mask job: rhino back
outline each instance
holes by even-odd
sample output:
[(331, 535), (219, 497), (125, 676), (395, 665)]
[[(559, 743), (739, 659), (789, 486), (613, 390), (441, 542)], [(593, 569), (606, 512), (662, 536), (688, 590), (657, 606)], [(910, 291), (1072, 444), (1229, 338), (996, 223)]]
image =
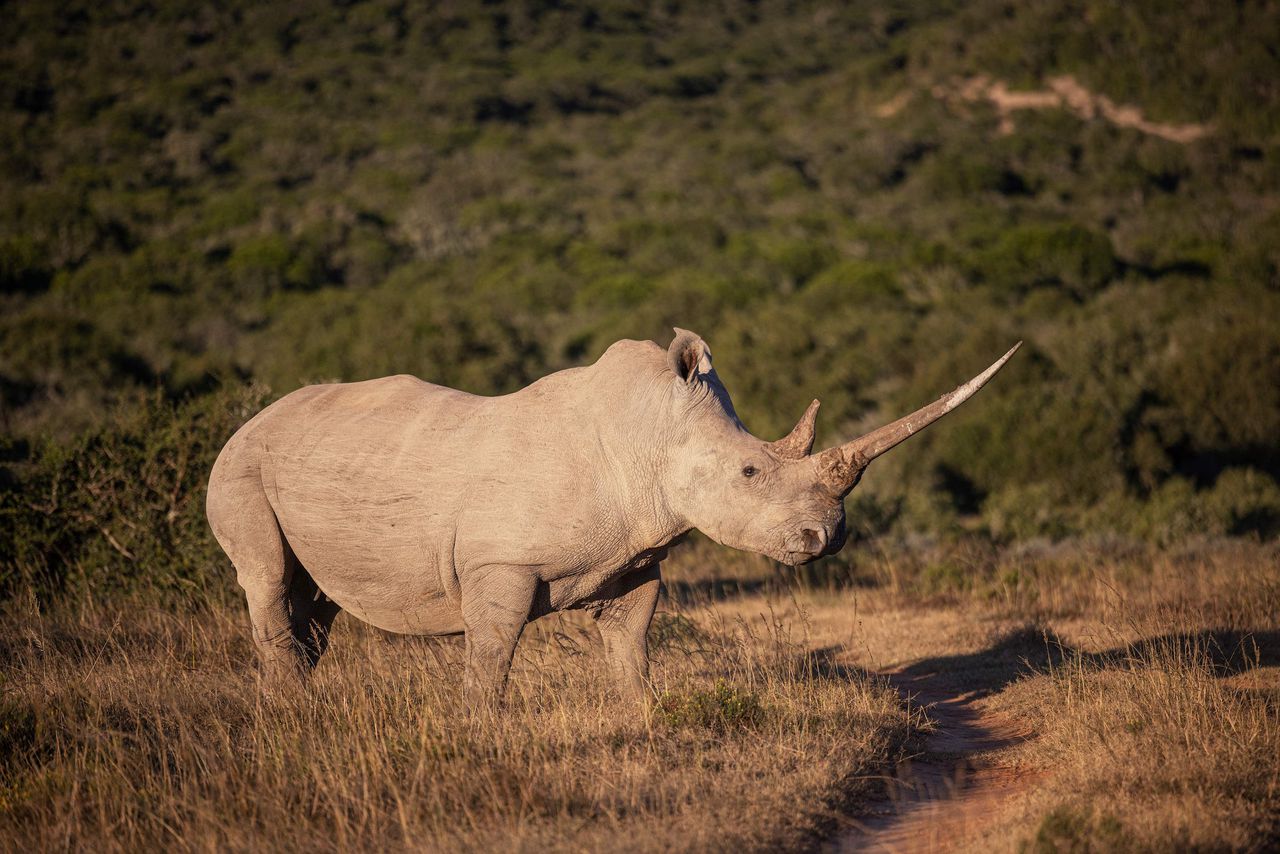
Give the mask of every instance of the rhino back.
[(249, 441), (260, 448), (263, 485), (288, 541), (323, 591), (345, 608), (385, 629), (426, 633), (458, 632), (458, 575), (487, 564), (524, 565), (548, 582), (570, 578), (571, 598), (589, 594), (653, 538), (634, 518), (636, 480), (644, 480), (643, 465), (615, 448), (621, 435), (634, 448), (637, 411), (645, 411), (644, 395), (662, 361), (642, 345), (616, 345), (595, 365), (555, 373), (513, 394), (487, 399), (402, 376), (359, 383), (310, 387), (283, 398), (246, 426)]

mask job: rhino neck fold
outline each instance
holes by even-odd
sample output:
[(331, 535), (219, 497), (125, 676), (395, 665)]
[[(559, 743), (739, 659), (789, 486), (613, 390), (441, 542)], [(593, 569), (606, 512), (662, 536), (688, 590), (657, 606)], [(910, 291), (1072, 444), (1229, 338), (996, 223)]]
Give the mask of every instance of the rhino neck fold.
[(661, 361), (619, 388), (624, 394), (607, 401), (599, 413), (597, 440), (591, 468), (596, 474), (596, 487), (629, 551), (636, 555), (650, 550), (663, 548), (692, 529), (693, 525), (672, 500), (670, 453), (677, 438), (679, 404), (673, 393), (673, 386), (662, 374)]

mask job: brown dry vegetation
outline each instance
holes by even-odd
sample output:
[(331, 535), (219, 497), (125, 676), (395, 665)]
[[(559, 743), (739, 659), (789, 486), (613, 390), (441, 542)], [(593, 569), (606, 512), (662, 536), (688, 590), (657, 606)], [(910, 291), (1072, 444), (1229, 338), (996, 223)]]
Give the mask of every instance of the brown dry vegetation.
[[(1260, 849), (1278, 841), (1280, 798), (1280, 570), (1275, 547), (1236, 542), (1157, 552), (1063, 546), (989, 553), (921, 549), (863, 554), (872, 569), (840, 579), (766, 577), (766, 564), (696, 543), (673, 556), (669, 598), (654, 628), (656, 699), (647, 719), (619, 704), (608, 683), (591, 626), (573, 617), (539, 621), (522, 640), (507, 707), (499, 717), (470, 720), (460, 711), (458, 644), (386, 636), (344, 617), (308, 691), (261, 699), (245, 622), (238, 608), (212, 604), (182, 615), (152, 607), (129, 612), (92, 603), (41, 614), (32, 606), (9, 608), (0, 635), (4, 719), (0, 838), (7, 849), (399, 849), (712, 850), (809, 847), (828, 835), (856, 847), (858, 815), (876, 805), (880, 778), (896, 758), (920, 749), (928, 720), (871, 670), (940, 679), (1032, 738), (984, 758), (1022, 782), (970, 820), (958, 847), (1040, 850)], [(943, 586), (945, 561), (971, 574), (969, 586)], [(1009, 590), (1015, 565), (1025, 575), (1016, 594)]]
[[(982, 814), (965, 816), (966, 836), (948, 838), (946, 848), (981, 851), (1109, 851), (1266, 850), (1280, 842), (1280, 568), (1275, 547), (1235, 542), (1126, 554), (1118, 558), (1061, 548), (1039, 558), (1039, 583), (1018, 605), (990, 592), (935, 598), (925, 605), (896, 593), (862, 593), (856, 659), (970, 701), (983, 725), (1025, 736), (1011, 745), (970, 757), (975, 765), (1024, 784), (977, 803)], [(841, 603), (832, 601), (810, 607), (818, 619)]]
[(130, 614), (88, 605), (79, 611), (47, 615), (11, 613), (3, 628), (5, 786), (0, 799), (0, 837), (6, 849), (435, 850), (644, 850), (794, 847), (828, 829), (830, 812), (856, 794), (908, 733), (909, 716), (885, 683), (827, 665), (790, 636), (791, 626), (758, 620), (663, 618), (655, 629), (658, 699), (648, 720), (612, 696), (591, 628), (567, 618), (541, 622), (522, 640), (506, 710), (497, 717), (468, 719), (460, 692), (461, 649), (457, 643), (390, 638), (344, 617), (331, 652), (305, 694), (261, 699), (242, 615), (218, 607), (181, 617), (152, 609)]

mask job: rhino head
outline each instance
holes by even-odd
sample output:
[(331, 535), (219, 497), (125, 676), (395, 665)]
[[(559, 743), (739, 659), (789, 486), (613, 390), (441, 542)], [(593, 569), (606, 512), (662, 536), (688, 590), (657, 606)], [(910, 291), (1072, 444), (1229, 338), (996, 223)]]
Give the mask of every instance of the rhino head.
[(668, 366), (676, 375), (674, 404), (677, 427), (668, 447), (669, 500), (673, 509), (693, 526), (723, 545), (764, 554), (783, 563), (798, 565), (841, 550), (846, 540), (844, 497), (855, 487), (871, 461), (965, 402), (1006, 364), (1021, 342), (980, 374), (933, 403), (855, 440), (812, 454), (818, 401), (813, 401), (788, 436), (768, 443), (751, 435), (742, 424), (712, 364), (708, 345), (698, 335), (678, 328), (667, 353)]

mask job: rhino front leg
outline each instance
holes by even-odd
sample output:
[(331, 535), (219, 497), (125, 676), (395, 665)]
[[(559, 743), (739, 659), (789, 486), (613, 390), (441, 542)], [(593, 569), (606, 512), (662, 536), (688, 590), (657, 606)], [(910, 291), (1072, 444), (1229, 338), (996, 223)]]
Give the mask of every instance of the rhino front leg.
[(600, 631), (607, 659), (622, 694), (638, 703), (646, 701), (649, 686), (648, 669), (647, 632), (656, 608), (660, 586), (659, 566), (655, 565), (627, 575), (615, 581), (612, 598), (605, 599), (592, 611)]
[(460, 580), (462, 613), (465, 635), (465, 665), (464, 688), (468, 707), (473, 710), (490, 707), (500, 699), (518, 640), (529, 617), (537, 584), (537, 577), (530, 569), (523, 567), (494, 566), (477, 569)]

